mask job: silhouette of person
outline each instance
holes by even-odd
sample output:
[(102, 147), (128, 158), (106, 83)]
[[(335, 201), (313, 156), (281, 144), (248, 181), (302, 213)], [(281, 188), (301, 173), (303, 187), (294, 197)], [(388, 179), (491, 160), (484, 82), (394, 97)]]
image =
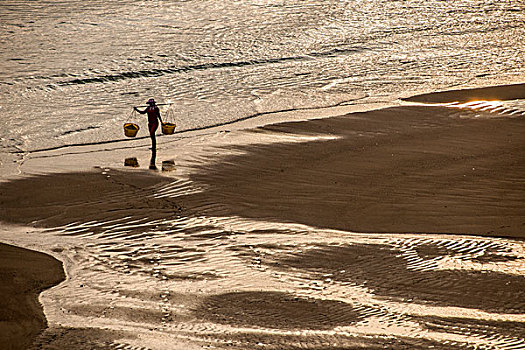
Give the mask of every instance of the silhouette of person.
[(156, 138), (155, 133), (159, 125), (159, 121), (163, 123), (160, 115), (160, 111), (154, 99), (150, 98), (147, 102), (148, 106), (145, 110), (141, 111), (136, 107), (133, 109), (141, 114), (147, 114), (148, 118), (148, 128), (150, 136), (152, 143), (152, 156), (150, 162), (150, 169), (157, 169), (155, 164), (156, 160)]

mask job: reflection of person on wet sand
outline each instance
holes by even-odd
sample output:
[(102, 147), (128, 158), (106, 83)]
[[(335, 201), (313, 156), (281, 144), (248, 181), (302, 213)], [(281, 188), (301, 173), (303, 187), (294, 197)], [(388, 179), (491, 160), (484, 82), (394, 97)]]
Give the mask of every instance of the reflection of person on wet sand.
[(160, 115), (160, 111), (154, 99), (150, 98), (147, 102), (148, 106), (145, 110), (141, 111), (136, 107), (133, 109), (142, 114), (146, 114), (147, 112), (148, 118), (148, 128), (152, 142), (152, 155), (150, 163), (150, 169), (156, 169), (155, 163), (156, 157), (156, 140), (155, 133), (159, 125), (159, 120), (162, 124), (162, 120)]

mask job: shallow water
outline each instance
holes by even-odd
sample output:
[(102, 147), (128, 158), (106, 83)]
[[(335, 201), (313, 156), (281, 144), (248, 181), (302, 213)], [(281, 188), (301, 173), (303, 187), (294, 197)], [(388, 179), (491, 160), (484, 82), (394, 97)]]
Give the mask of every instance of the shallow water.
[(143, 104), (147, 98), (154, 97), (160, 102), (173, 102), (169, 113), (180, 130), (204, 127), (264, 112), (331, 105), (368, 95), (385, 97), (415, 91), (440, 89), (452, 86), (522, 79), (525, 54), (521, 40), (525, 35), (525, 13), (522, 1), (493, 2), (470, 0), (449, 2), (437, 1), (276, 1), (42, 1), (2, 1), (0, 8), (0, 137), (2, 152), (25, 151), (65, 145), (123, 139), (122, 123), (144, 119), (130, 115), (131, 106)]

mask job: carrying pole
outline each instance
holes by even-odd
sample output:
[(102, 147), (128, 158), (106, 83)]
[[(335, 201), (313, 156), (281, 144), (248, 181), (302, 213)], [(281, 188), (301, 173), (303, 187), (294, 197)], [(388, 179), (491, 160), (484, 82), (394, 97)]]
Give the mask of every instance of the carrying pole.
[[(157, 103), (154, 105), (158, 106), (171, 105), (174, 103)], [(147, 107), (150, 105), (140, 105), (138, 106), (133, 106), (136, 107)]]

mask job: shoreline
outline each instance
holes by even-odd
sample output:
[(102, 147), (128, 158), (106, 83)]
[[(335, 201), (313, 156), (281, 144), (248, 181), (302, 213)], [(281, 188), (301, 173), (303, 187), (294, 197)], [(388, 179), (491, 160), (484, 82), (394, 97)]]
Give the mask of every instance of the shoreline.
[[(356, 232), (392, 233), (469, 234), (476, 236), (503, 237), (523, 241), (523, 197), (519, 185), (511, 183), (524, 175), (514, 152), (523, 148), (519, 130), (523, 127), (522, 119), (493, 115), (478, 119), (473, 112), (429, 106), (401, 106), (306, 121), (292, 121), (270, 124), (246, 131), (256, 139), (264, 134), (311, 136), (312, 140), (307, 142), (247, 145), (237, 148), (243, 154), (219, 159), (218, 163), (193, 166), (192, 181), (207, 188), (207, 192), (180, 196), (176, 199), (153, 199), (149, 197), (170, 181), (169, 177), (136, 170), (103, 170), (26, 176), (0, 184), (0, 192), (5, 198), (0, 204), (3, 221), (12, 224), (54, 228), (77, 222), (100, 222), (118, 219), (124, 211), (131, 212), (135, 218), (154, 221), (183, 213), (186, 206), (210, 215), (237, 216), (261, 220), (275, 219), (279, 222), (299, 223), (317, 227)], [(404, 100), (411, 102), (445, 103), (453, 96), (469, 100), (469, 89), (416, 96)], [(516, 97), (516, 92), (507, 90), (520, 86), (519, 97), (525, 98), (524, 83), (506, 86), (473, 89), (476, 96)], [(53, 272), (32, 291), (37, 297), (42, 290), (60, 282), (64, 277), (63, 269), (57, 270), (55, 264)], [(348, 195), (356, 191), (367, 202), (349, 201)], [(421, 181), (428, 177), (441, 179), (429, 187)], [(44, 330), (45, 318), (41, 312), (40, 324), (31, 328)], [(17, 253), (28, 259), (33, 251), (24, 249)], [(453, 214), (443, 209), (453, 204), (459, 209)], [(34, 316), (41, 310), (37, 301), (31, 307)], [(487, 191), (499, 183), (497, 193), (489, 196)], [(446, 230), (442, 228), (465, 226), (465, 231)], [(140, 233), (144, 229), (131, 227), (129, 234)], [(9, 245), (0, 243), (0, 251), (12, 249)], [(333, 215), (323, 208), (335, 204)], [(376, 191), (366, 191), (379, 184), (384, 187)], [(397, 127), (396, 123), (407, 123), (407, 128)], [(327, 177), (329, 186), (318, 181)], [(323, 134), (334, 138), (327, 141), (322, 139)], [(343, 217), (350, 217), (349, 222), (341, 224)], [(509, 222), (492, 223), (503, 218)], [(42, 255), (55, 258), (35, 251), (40, 260)], [(472, 182), (462, 179), (466, 173)], [(403, 215), (413, 220), (407, 224)], [(424, 227), (438, 227), (426, 232)], [(498, 207), (502, 198), (507, 202)], [(21, 315), (19, 323), (26, 322)], [(349, 204), (352, 210), (344, 211)], [(505, 171), (490, 171), (497, 168)]]
[(447, 90), (415, 95), (410, 97), (404, 98), (402, 100), (411, 102), (434, 103), (449, 103), (456, 102), (463, 103), (476, 100), (485, 100), (489, 101), (498, 100), (506, 100), (521, 99), (525, 98), (525, 83), (517, 83), (515, 84), (483, 87), (467, 89)]

